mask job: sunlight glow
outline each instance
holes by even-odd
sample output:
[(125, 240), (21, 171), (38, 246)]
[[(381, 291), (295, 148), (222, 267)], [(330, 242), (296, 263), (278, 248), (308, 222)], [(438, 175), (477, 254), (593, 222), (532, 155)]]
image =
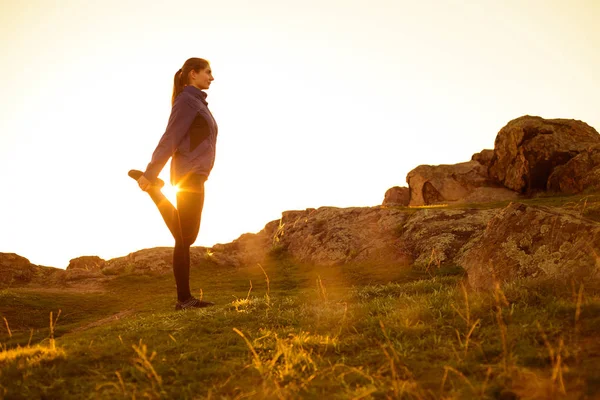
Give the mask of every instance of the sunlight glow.
[(167, 183), (166, 183), (162, 190), (163, 193), (168, 200), (174, 205), (176, 205), (176, 196), (179, 191), (180, 190), (178, 186), (173, 186)]

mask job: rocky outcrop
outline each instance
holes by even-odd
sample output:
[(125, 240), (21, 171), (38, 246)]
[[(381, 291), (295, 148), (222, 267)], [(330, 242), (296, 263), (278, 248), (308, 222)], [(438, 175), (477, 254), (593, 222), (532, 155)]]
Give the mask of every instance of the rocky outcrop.
[[(127, 256), (115, 258), (107, 261), (99, 272), (105, 275), (138, 274), (157, 274), (170, 273), (172, 269), (173, 247), (158, 247), (156, 248), (144, 249), (128, 254)], [(207, 249), (203, 247), (192, 247), (190, 251), (190, 264), (196, 264), (202, 260)]]
[(38, 268), (34, 265), (30, 263), (28, 259), (13, 253), (0, 253), (0, 282), (10, 285), (11, 284), (25, 284), (30, 282), (36, 275)]
[(496, 138), (493, 158), (489, 167), (489, 173), (490, 177), (508, 188), (521, 193), (529, 193), (536, 190), (547, 190), (549, 178), (557, 167), (565, 164), (581, 153), (600, 143), (600, 136), (596, 130), (585, 123), (577, 120), (557, 119), (551, 119), (547, 120), (539, 117), (524, 116), (511, 121), (501, 129)]
[(596, 190), (600, 189), (600, 146), (595, 146), (585, 152), (579, 154), (564, 164), (555, 168), (548, 179), (548, 191), (570, 194), (580, 193), (586, 190)]
[[(193, 267), (213, 264), (215, 268), (252, 266), (269, 259), (284, 257), (295, 262), (317, 265), (324, 267), (346, 264), (356, 264), (377, 268), (387, 265), (396, 268), (434, 269), (445, 266), (462, 266), (467, 272), (470, 285), (479, 288), (491, 287), (493, 281), (508, 282), (516, 278), (536, 277), (540, 276), (577, 279), (598, 277), (600, 246), (600, 224), (581, 215), (583, 208), (578, 208), (579, 213), (561, 208), (529, 206), (519, 203), (512, 203), (504, 209), (484, 209), (430, 208), (414, 209), (379, 207), (345, 208), (323, 207), (316, 209), (283, 212), (281, 220), (270, 221), (258, 234), (245, 234), (231, 243), (215, 245), (211, 248), (195, 247), (191, 249), (191, 263)], [(172, 247), (163, 247), (137, 251), (126, 256), (106, 261), (101, 270), (78, 268), (63, 270), (33, 265), (26, 259), (14, 254), (0, 254), (0, 285), (13, 287), (34, 284), (68, 286), (104, 282), (113, 276), (127, 274), (158, 274), (171, 273)], [(588, 215), (596, 216), (595, 211)]]
[(457, 260), (467, 272), (470, 284), (477, 288), (491, 288), (495, 281), (505, 283), (517, 278), (534, 277), (547, 277), (564, 279), (566, 283), (570, 278), (585, 279), (597, 277), (600, 270), (600, 224), (591, 220), (583, 218), (576, 213), (565, 210), (538, 206), (530, 206), (519, 203), (512, 203), (492, 218), (481, 235), (467, 244), (463, 250), (464, 254)]
[(41, 266), (33, 264), (26, 258), (13, 253), (0, 253), (0, 288), (24, 286), (30, 284), (41, 284), (46, 285), (51, 284), (53, 285), (62, 282), (66, 282), (65, 278), (66, 274), (65, 270), (51, 267)]
[(481, 152), (473, 154), (471, 160), (477, 162), (487, 168), (489, 167), (491, 163), (493, 158), (494, 152), (492, 149), (485, 149), (481, 151)]
[(77, 258), (71, 259), (69, 264), (66, 269), (64, 276), (65, 281), (69, 282), (80, 281), (87, 281), (88, 283), (92, 281), (97, 282), (105, 280), (105, 275), (101, 272), (102, 268), (106, 265), (106, 261), (97, 256), (82, 256)]
[(257, 234), (246, 233), (242, 235), (237, 239), (230, 243), (224, 244), (216, 244), (205, 252), (204, 258), (213, 263), (222, 266), (226, 266), (239, 268), (243, 266), (252, 265), (263, 262), (268, 252), (274, 247), (277, 242), (277, 233), (279, 230), (280, 221), (272, 221), (266, 225), (264, 229)]
[(318, 209), (311, 209), (284, 212), (281, 219), (268, 223), (262, 231), (255, 235), (247, 234), (231, 244), (214, 246), (211, 250), (211, 259), (220, 264), (225, 263), (236, 266), (246, 265), (262, 261), (267, 256), (274, 253), (281, 252), (299, 262), (326, 266), (343, 264), (352, 262), (357, 263), (366, 262), (407, 264), (411, 261), (410, 256), (400, 244), (396, 230), (406, 221), (407, 214), (401, 210), (377, 207), (367, 208), (346, 208), (322, 207)]
[(410, 202), (410, 193), (409, 188), (405, 187), (394, 186), (386, 191), (382, 205), (385, 206), (408, 206)]
[(399, 240), (406, 252), (412, 256), (414, 266), (418, 268), (433, 268), (445, 265), (459, 265), (457, 259), (461, 254), (461, 249), (474, 237), (482, 233), (488, 222), (499, 210), (494, 209), (490, 210), (481, 210), (473, 209), (469, 210), (449, 209), (422, 209), (410, 216), (401, 228)]
[(395, 263), (408, 265), (411, 260), (398, 241), (397, 234), (398, 227), (404, 224), (409, 215), (400, 210), (376, 207), (370, 208), (346, 208), (322, 207), (316, 210), (312, 209), (302, 211), (288, 212), (283, 214), (279, 231), (276, 237), (277, 244), (284, 247), (290, 256), (302, 262), (327, 266), (336, 264), (368, 262), (373, 263)]
[(477, 210), (423, 209), (410, 212), (382, 207), (345, 208), (324, 207), (317, 209), (284, 212), (281, 220), (269, 222), (259, 234), (247, 234), (232, 243), (213, 246), (210, 257), (216, 264), (239, 267), (262, 262), (268, 256), (281, 251), (298, 262), (327, 266), (354, 263), (363, 263), (372, 265), (393, 264), (400, 268), (438, 266), (455, 263), (465, 244), (484, 230), (487, 223), (498, 210)]
[[(421, 206), (458, 203), (480, 203), (518, 200), (538, 189), (571, 194), (600, 188), (600, 134), (581, 121), (524, 116), (509, 122), (497, 135), (494, 150), (487, 149), (473, 155), (471, 161), (452, 165), (420, 165), (406, 175), (409, 188), (393, 187), (386, 192), (382, 206), (341, 208), (329, 207), (283, 212), (281, 219), (269, 222), (259, 233), (242, 235), (231, 243), (215, 245), (211, 248), (195, 247), (191, 249), (191, 265), (240, 268), (271, 260), (286, 259), (325, 267), (349, 263), (373, 266), (391, 265), (398, 268), (426, 268), (456, 265), (465, 267), (473, 287), (489, 287), (495, 281), (507, 282), (513, 279), (537, 276), (587, 278), (597, 277), (600, 253), (600, 224), (563, 208), (535, 207), (513, 202), (505, 209), (429, 208), (411, 209), (390, 206)], [(37, 266), (15, 254), (0, 253), (0, 287), (33, 284), (79, 285), (88, 282), (102, 282), (116, 275), (172, 273), (173, 247), (161, 247), (137, 251), (126, 256), (106, 261), (95, 255), (73, 258), (66, 270)], [(589, 208), (587, 199), (583, 207), (591, 218), (600, 219), (600, 201)]]
[(406, 179), (409, 186), (409, 206), (418, 206), (438, 204), (493, 202), (509, 200), (514, 201), (520, 199), (519, 194), (530, 194), (536, 191), (550, 191), (569, 194), (579, 193), (585, 190), (600, 189), (600, 136), (596, 130), (583, 122), (575, 120), (559, 119), (545, 119), (538, 117), (524, 116), (511, 121), (497, 133), (494, 150), (486, 149), (473, 155), (471, 161), (450, 165), (421, 165), (409, 172)]
[(448, 204), (455, 203), (486, 202), (506, 200), (512, 200), (518, 198), (518, 194), (495, 183), (488, 178), (487, 168), (476, 160), (457, 164), (432, 166), (428, 165), (421, 165), (409, 172), (406, 179), (410, 189), (410, 206), (418, 206), (444, 203)]
[(107, 262), (101, 258), (97, 256), (83, 256), (77, 258), (71, 259), (69, 264), (66, 269), (67, 271), (76, 269), (90, 271), (98, 271), (102, 269)]

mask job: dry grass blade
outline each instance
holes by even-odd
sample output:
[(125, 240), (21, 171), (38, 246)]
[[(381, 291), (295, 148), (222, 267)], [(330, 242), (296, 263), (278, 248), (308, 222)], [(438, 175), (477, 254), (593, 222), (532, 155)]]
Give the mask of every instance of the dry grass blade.
[(251, 351), (253, 355), (253, 358), (257, 368), (262, 375), (263, 371), (263, 367), (260, 358), (251, 343), (241, 331), (234, 327), (233, 330), (235, 332), (240, 336), (241, 336), (246, 343), (248, 347)]
[(437, 396), (441, 399), (443, 395), (444, 387), (447, 379), (448, 373), (448, 369), (446, 368), (444, 368), (444, 373), (440, 386), (439, 392), (439, 396)]
[(336, 339), (339, 338), (345, 325), (346, 321), (348, 308), (348, 303), (346, 302), (341, 303), (344, 305), (344, 312), (341, 323), (338, 331), (334, 337), (332, 338)]
[(253, 281), (249, 280), (250, 285), (247, 295), (246, 300), (249, 300), (249, 297), (253, 287), (252, 282)]
[(471, 328), (466, 336), (465, 340), (464, 349), (464, 356), (466, 357), (468, 353), (468, 350), (470, 338), (474, 331), (477, 326), (478, 326), (480, 322), (479, 318), (478, 320), (474, 322)]
[(121, 375), (118, 371), (115, 371), (115, 373), (118, 379), (120, 385), (121, 391), (122, 389), (123, 396), (126, 396), (126, 391), (124, 382)]
[(4, 316), (3, 319), (5, 323), (6, 328), (10, 339), (11, 337), (12, 339), (12, 333), (10, 329), (9, 324), (6, 318)]
[(575, 328), (577, 332), (579, 325), (579, 320), (581, 313), (581, 308), (583, 297), (583, 293), (584, 287), (583, 283), (581, 283), (579, 289), (577, 297), (576, 307), (575, 316)]
[(508, 306), (509, 304), (500, 286), (499, 282), (495, 282), (495, 289), (494, 293), (495, 301), (495, 311), (496, 321), (499, 327), (502, 347), (502, 361), (504, 372), (508, 374), (509, 366), (509, 354), (508, 343), (507, 326), (504, 320), (503, 313), (503, 306)]
[(551, 344), (546, 334), (542, 328), (538, 321), (536, 321), (536, 324), (541, 336), (548, 351), (552, 365), (552, 376), (551, 378), (553, 385), (557, 385), (558, 382), (558, 388), (561, 394), (566, 394), (563, 376), (563, 359), (562, 354), (564, 347), (564, 342), (562, 338), (559, 339), (558, 349), (556, 351)]
[(268, 305), (270, 306), (270, 280), (268, 275), (260, 263), (258, 265), (261, 270), (265, 276), (267, 287), (266, 300)]
[(61, 313), (61, 312), (60, 308), (54, 321), (53, 318), (53, 313), (51, 310), (50, 315), (50, 344), (52, 349), (55, 350), (56, 346), (54, 336), (54, 332), (56, 325)]
[(469, 387), (475, 395), (476, 391), (474, 387), (469, 380), (464, 374), (452, 367), (448, 366), (444, 366), (445, 374), (446, 375), (448, 371), (452, 372), (461, 378)]
[(156, 355), (156, 352), (152, 352), (152, 353), (148, 358), (147, 351), (147, 346), (143, 344), (141, 338), (138, 345), (132, 345), (133, 350), (134, 350), (138, 357), (134, 359), (134, 364), (136, 368), (145, 374), (150, 380), (153, 386), (155, 382), (162, 391), (162, 379), (153, 367), (152, 362)]
[(320, 276), (317, 276), (317, 281), (316, 279), (318, 290), (319, 290), (319, 294), (322, 300), (327, 301), (328, 299), (327, 293)]
[(472, 323), (471, 320), (471, 314), (469, 298), (467, 289), (465, 285), (461, 281), (461, 290), (464, 300), (464, 313), (452, 304), (451, 307), (459, 316), (465, 323), (468, 330), (465, 335), (465, 339), (464, 344), (459, 333), (458, 329), (455, 329), (458, 341), (460, 346), (464, 348), (464, 357), (468, 356), (468, 351), (470, 339), (474, 332), (475, 328), (479, 325), (480, 321), (479, 319)]

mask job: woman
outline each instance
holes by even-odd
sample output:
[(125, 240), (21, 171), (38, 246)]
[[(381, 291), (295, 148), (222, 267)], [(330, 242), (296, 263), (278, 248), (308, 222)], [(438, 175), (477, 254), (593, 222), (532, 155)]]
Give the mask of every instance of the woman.
[[(218, 130), (217, 124), (207, 106), (205, 91), (214, 79), (208, 61), (200, 58), (189, 58), (175, 74), (172, 101), (172, 109), (166, 130), (159, 142), (145, 171), (131, 170), (128, 175), (137, 180), (139, 187), (148, 193), (160, 212), (175, 241), (173, 256), (173, 268), (177, 289), (177, 301), (176, 310), (206, 307), (215, 304), (192, 297), (189, 284), (190, 266), (190, 247), (196, 240), (199, 230), (204, 200), (204, 185), (214, 165), (216, 141)], [(176, 197), (176, 209), (161, 192), (164, 182), (157, 177), (171, 156), (171, 183), (179, 187)]]

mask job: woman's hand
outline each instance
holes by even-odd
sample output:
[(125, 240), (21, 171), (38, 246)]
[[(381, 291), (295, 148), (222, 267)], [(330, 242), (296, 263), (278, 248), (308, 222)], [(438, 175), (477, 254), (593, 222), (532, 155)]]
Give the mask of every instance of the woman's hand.
[(151, 182), (143, 175), (137, 180), (139, 187), (142, 189), (140, 190), (146, 191), (150, 188), (151, 184)]

